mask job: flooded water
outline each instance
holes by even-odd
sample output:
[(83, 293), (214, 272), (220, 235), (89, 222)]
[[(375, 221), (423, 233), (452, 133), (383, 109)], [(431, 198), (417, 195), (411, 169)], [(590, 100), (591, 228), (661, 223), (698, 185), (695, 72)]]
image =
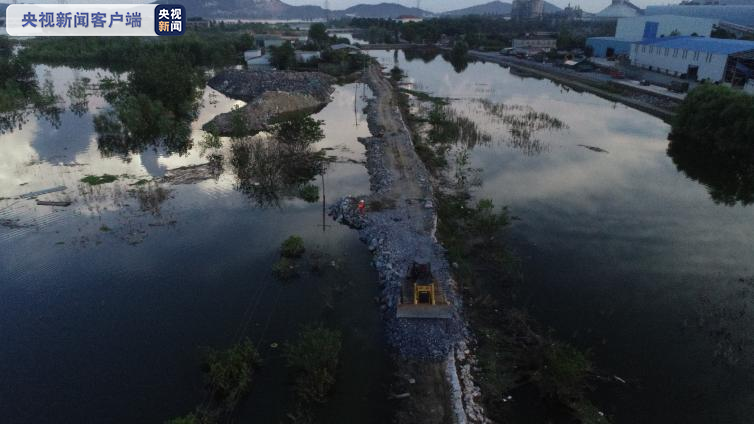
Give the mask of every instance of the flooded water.
[[(509, 232), (511, 245), (520, 258), (524, 278), (517, 302), (546, 326), (553, 328), (557, 337), (588, 351), (600, 375), (617, 376), (628, 382), (599, 384), (593, 396), (598, 407), (617, 423), (749, 423), (754, 413), (754, 209), (751, 203), (751, 180), (736, 178), (737, 169), (709, 168), (704, 158), (671, 157), (667, 154), (669, 125), (659, 119), (587, 93), (579, 93), (547, 80), (522, 77), (496, 64), (471, 63), (460, 73), (439, 56), (406, 55), (402, 52), (370, 52), (389, 68), (398, 63), (415, 87), (452, 100), (450, 106), (457, 114), (471, 119), (488, 138), (470, 144), (470, 166), (480, 168), (481, 185), (473, 190), (476, 198), (492, 198), (497, 205), (508, 205), (516, 219)], [(561, 127), (547, 124), (555, 119), (565, 124)], [(547, 114), (534, 119), (528, 112)]]
[[(324, 422), (346, 422), (358, 414), (360, 421), (385, 422), (388, 367), (378, 309), (373, 299), (378, 289), (368, 253), (353, 231), (323, 218), (322, 192), (328, 200), (369, 190), (362, 147), (355, 138), (369, 135), (362, 109), (369, 89), (353, 84), (337, 87), (332, 102), (314, 117), (324, 121), (325, 138), (314, 146), (337, 158), (322, 177), (311, 182), (320, 189), (320, 201), (312, 203), (283, 195), (275, 205), (264, 206), (237, 189), (239, 183), (229, 163), (229, 139), (215, 152), (225, 156), (225, 170), (216, 177), (185, 185), (138, 183), (165, 175), (168, 170), (207, 162), (207, 153), (195, 142), (202, 138), (201, 125), (238, 103), (208, 88), (204, 92), (203, 108), (192, 126), (194, 145), (183, 156), (151, 148), (136, 154), (107, 157), (99, 147), (92, 120), (108, 104), (94, 91), (82, 111), (68, 106), (56, 117), (28, 113), (20, 126), (0, 134), (0, 377), (0, 416), (8, 423), (75, 422), (158, 422), (190, 412), (205, 399), (201, 379), (199, 346), (224, 348), (246, 336), (258, 346), (264, 363), (255, 375), (250, 396), (239, 406), (238, 421), (281, 422), (293, 408), (281, 347), (306, 324), (320, 322), (343, 331), (343, 353), (332, 400), (320, 411)], [(277, 260), (280, 243), (293, 233), (303, 237), (307, 250), (300, 278), (283, 284), (274, 278), (270, 267)], [(40, 83), (49, 79), (64, 100), (72, 83), (88, 77), (94, 86), (107, 72), (37, 67)], [(58, 186), (67, 187), (64, 191), (42, 195), (39, 199), (73, 201), (69, 207), (41, 206), (19, 195)], [(106, 174), (119, 176), (116, 182), (92, 187), (79, 181), (83, 176)], [(321, 274), (307, 271), (313, 262), (321, 263)]]

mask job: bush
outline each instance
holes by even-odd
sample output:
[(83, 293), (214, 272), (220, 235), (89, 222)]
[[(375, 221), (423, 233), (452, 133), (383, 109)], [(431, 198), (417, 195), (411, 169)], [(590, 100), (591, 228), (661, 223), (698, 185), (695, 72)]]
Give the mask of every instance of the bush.
[(342, 336), (340, 331), (328, 329), (321, 325), (307, 327), (300, 332), (298, 339), (295, 343), (287, 345), (284, 354), (288, 367), (296, 374), (294, 389), (299, 400), (304, 403), (323, 403), (335, 382), (335, 373), (338, 365), (342, 342)]
[(288, 258), (297, 258), (302, 256), (305, 251), (304, 243), (302, 238), (298, 236), (294, 235), (288, 238), (282, 243), (281, 248), (281, 256)]

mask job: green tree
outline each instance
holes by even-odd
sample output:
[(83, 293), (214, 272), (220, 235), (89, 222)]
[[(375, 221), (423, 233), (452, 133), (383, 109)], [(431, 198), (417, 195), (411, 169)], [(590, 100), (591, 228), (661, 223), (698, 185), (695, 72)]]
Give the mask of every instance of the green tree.
[(299, 116), (277, 124), (271, 129), (272, 133), (276, 139), (291, 149), (292, 153), (300, 153), (305, 151), (311, 144), (320, 140), (324, 137), (324, 133), (322, 129), (322, 125), (324, 121), (316, 120), (308, 116)]
[(754, 155), (754, 96), (733, 90), (727, 87), (709, 84), (702, 84), (690, 92), (678, 108), (672, 127), (671, 137), (673, 141), (706, 145), (722, 152)]
[(308, 37), (310, 42), (314, 43), (317, 47), (321, 49), (329, 45), (330, 38), (327, 33), (325, 24), (321, 23), (315, 23), (310, 26), (308, 33)]
[(293, 46), (290, 42), (286, 42), (280, 46), (273, 46), (269, 48), (270, 54), (270, 63), (276, 68), (280, 70), (287, 70), (296, 66), (295, 50)]

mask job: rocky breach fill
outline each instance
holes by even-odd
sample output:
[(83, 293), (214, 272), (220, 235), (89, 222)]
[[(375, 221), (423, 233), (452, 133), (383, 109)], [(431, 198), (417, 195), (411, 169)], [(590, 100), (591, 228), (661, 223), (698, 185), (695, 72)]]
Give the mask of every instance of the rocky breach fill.
[[(231, 98), (248, 102), (237, 112), (242, 117), (246, 128), (251, 133), (264, 130), (265, 126), (278, 120), (289, 114), (314, 112), (324, 107), (330, 100), (330, 96), (333, 91), (334, 78), (320, 72), (305, 72), (245, 70), (225, 70), (208, 81), (209, 86)], [(229, 135), (233, 128), (233, 112), (218, 115), (205, 126), (205, 130), (212, 125), (216, 126), (221, 135)]]

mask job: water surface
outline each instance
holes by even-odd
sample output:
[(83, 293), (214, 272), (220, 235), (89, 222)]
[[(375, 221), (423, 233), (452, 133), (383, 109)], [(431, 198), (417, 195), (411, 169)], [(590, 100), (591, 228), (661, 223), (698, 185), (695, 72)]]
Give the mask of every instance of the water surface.
[[(293, 407), (281, 348), (306, 324), (321, 322), (344, 333), (343, 357), (332, 399), (320, 413), (327, 422), (348, 422), (355, 414), (370, 422), (384, 422), (387, 409), (383, 407), (389, 368), (382, 342), (382, 330), (376, 303), (377, 277), (370, 265), (370, 255), (352, 230), (324, 220), (322, 202), (310, 203), (283, 195), (275, 205), (265, 205), (237, 190), (238, 182), (228, 160), (230, 140), (215, 152), (204, 152), (196, 142), (202, 137), (201, 125), (238, 103), (206, 87), (200, 116), (192, 123), (194, 145), (184, 155), (170, 154), (157, 147), (124, 156), (103, 157), (92, 123), (93, 116), (109, 105), (93, 91), (83, 112), (73, 113), (66, 97), (68, 85), (84, 76), (97, 83), (107, 72), (37, 67), (39, 81), (52, 80), (65, 108), (56, 120), (30, 114), (21, 128), (0, 135), (0, 226), (0, 373), (0, 415), (6, 423), (67, 422), (158, 422), (187, 413), (204, 400), (201, 378), (199, 346), (223, 348), (246, 336), (258, 346), (264, 362), (253, 380), (251, 396), (239, 406), (238, 421), (280, 422)], [(338, 157), (321, 179), (312, 180), (329, 199), (369, 190), (362, 147), (355, 138), (369, 135), (363, 113), (365, 97), (372, 94), (360, 84), (337, 87), (331, 103), (314, 117), (324, 121), (325, 139), (315, 145)], [(161, 200), (145, 205), (135, 193), (137, 180), (159, 178), (171, 169), (205, 163), (209, 153), (226, 155), (225, 169), (218, 177), (186, 185), (159, 184), (168, 192)], [(302, 278), (285, 284), (276, 280), (270, 272), (281, 242), (291, 234), (300, 234), (313, 258), (302, 259)], [(61, 185), (68, 189), (39, 198), (74, 200), (70, 207), (37, 206), (33, 200), (18, 199), (20, 194)], [(119, 181), (94, 187), (78, 182), (84, 175), (119, 175)], [(321, 276), (308, 271), (308, 266), (317, 258), (323, 266)]]
[[(497, 205), (508, 205), (516, 220), (509, 231), (511, 243), (520, 258), (524, 278), (517, 302), (561, 338), (589, 351), (599, 373), (607, 376), (618, 375), (630, 383), (600, 385), (595, 392), (596, 404), (617, 423), (749, 423), (754, 409), (754, 208), (729, 190), (730, 177), (724, 169), (699, 169), (706, 161), (670, 157), (667, 153), (669, 125), (659, 119), (587, 93), (580, 93), (548, 80), (522, 77), (496, 64), (472, 63), (460, 73), (439, 56), (421, 57), (393, 52), (370, 52), (386, 66), (400, 65), (412, 86), (452, 100), (450, 108), (471, 120), (492, 139), (470, 147), (471, 166), (480, 168), (481, 186), (474, 189), (475, 198), (492, 198)], [(566, 128), (536, 130), (524, 138), (485, 105), (493, 104), (542, 112), (565, 123)]]

